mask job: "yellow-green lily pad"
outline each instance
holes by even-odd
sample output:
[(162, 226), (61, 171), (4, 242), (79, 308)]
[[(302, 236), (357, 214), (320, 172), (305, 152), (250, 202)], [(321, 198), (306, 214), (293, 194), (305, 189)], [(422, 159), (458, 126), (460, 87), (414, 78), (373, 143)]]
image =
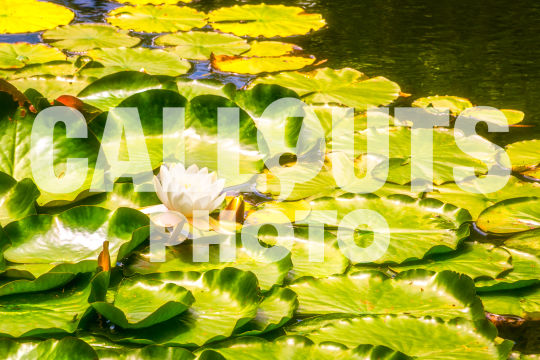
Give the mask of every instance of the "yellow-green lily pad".
[(0, 33), (22, 33), (35, 32), (53, 28), (60, 25), (65, 25), (70, 23), (74, 17), (74, 13), (66, 7), (49, 2), (38, 1), (34, 0), (3, 0), (0, 9)]
[(31, 44), (22, 42), (13, 44), (9, 43), (0, 43), (0, 68), (5, 69), (12, 69), (21, 68), (26, 65), (47, 63), (52, 61), (65, 60), (66, 56), (59, 50), (43, 44)]

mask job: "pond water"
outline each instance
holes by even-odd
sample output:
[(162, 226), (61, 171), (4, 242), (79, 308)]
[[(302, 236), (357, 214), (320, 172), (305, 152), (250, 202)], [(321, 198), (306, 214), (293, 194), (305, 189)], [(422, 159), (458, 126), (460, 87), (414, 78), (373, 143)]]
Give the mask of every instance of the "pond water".
[[(533, 126), (512, 128), (510, 134), (490, 135), (497, 143), (504, 144), (520, 139), (538, 138), (540, 119), (540, 30), (540, 2), (518, 0), (510, 2), (501, 0), (439, 0), (435, 1), (393, 0), (269, 0), (265, 2), (301, 6), (306, 9), (324, 14), (329, 27), (316, 33), (286, 39), (304, 47), (307, 52), (328, 60), (327, 65), (334, 68), (353, 67), (371, 76), (382, 75), (400, 84), (402, 90), (416, 97), (438, 94), (462, 96), (471, 100), (474, 104), (522, 110), (527, 114), (523, 124)], [(104, 15), (120, 4), (101, 0), (52, 0), (69, 7), (77, 12), (76, 22), (104, 22)], [(239, 3), (257, 3), (261, 1), (215, 0), (197, 0), (189, 6), (206, 11)], [(39, 34), (0, 36), (0, 41), (19, 41), (40, 42)], [(198, 64), (190, 78), (209, 77), (207, 64)], [(246, 81), (245, 77), (227, 77), (212, 75), (222, 81), (231, 81), (240, 85)], [(145, 36), (145, 46), (152, 46), (152, 37)]]

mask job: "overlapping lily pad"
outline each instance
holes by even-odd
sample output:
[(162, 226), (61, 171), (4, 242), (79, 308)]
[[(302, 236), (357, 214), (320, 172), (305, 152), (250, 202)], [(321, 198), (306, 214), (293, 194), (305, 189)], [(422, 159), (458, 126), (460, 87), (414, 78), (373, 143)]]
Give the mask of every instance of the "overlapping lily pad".
[(217, 55), (212, 58), (212, 66), (218, 71), (242, 74), (249, 74), (272, 73), (282, 71), (300, 70), (312, 64), (317, 60), (312, 56), (301, 56), (289, 55), (273, 57), (251, 57), (239, 56)]
[(115, 48), (113, 49), (102, 49), (90, 50), (87, 54), (95, 61), (100, 63), (104, 67), (96, 67), (88, 68), (82, 71), (82, 75), (100, 77), (122, 71), (138, 71), (153, 75), (157, 75), (178, 76), (187, 73), (191, 67), (190, 63), (175, 54), (158, 49), (138, 48)]
[(159, 33), (168, 32), (187, 31), (196, 28), (200, 28), (206, 25), (206, 15), (194, 9), (187, 7), (181, 7), (173, 5), (143, 5), (139, 6), (124, 6), (113, 10), (108, 13), (107, 22), (122, 29), (138, 31), (138, 32)]
[(448, 109), (450, 113), (454, 115), (458, 115), (464, 110), (473, 106), (471, 102), (467, 99), (459, 97), (453, 96), (444, 96), (434, 95), (436, 96), (431, 96), (420, 98), (416, 100), (412, 103), (412, 106), (423, 108), (434, 108), (435, 112), (438, 109)]
[(72, 337), (66, 337), (59, 340), (51, 339), (43, 341), (17, 341), (9, 339), (0, 339), (0, 357), (7, 360), (24, 359), (66, 359), (73, 358), (75, 353), (78, 360), (94, 360), (98, 357), (91, 346), (80, 340)]
[(200, 358), (212, 358), (213, 354), (217, 353), (227, 360), (245, 360), (257, 358), (262, 360), (285, 359), (326, 360), (405, 360), (410, 358), (403, 354), (382, 346), (361, 345), (353, 349), (348, 349), (344, 346), (338, 343), (315, 344), (307, 338), (300, 336), (283, 336), (271, 342), (260, 338), (250, 337), (235, 339), (202, 348), (196, 352)]
[(117, 288), (113, 290), (113, 299), (111, 303), (107, 302), (96, 302), (92, 303), (92, 307), (105, 317), (123, 328), (130, 328), (134, 329), (146, 327), (160, 323), (170, 319), (178, 315), (187, 310), (194, 300), (190, 292), (184, 288), (173, 283), (169, 283), (148, 279), (140, 276), (124, 279)]
[(214, 32), (190, 31), (188, 32), (180, 32), (173, 34), (164, 35), (159, 37), (155, 40), (155, 44), (161, 46), (175, 46), (168, 50), (186, 59), (203, 60), (208, 60), (212, 54), (217, 55), (237, 55), (250, 49), (250, 46), (245, 39), (233, 35)]
[(83, 52), (92, 49), (98, 48), (131, 47), (136, 45), (141, 41), (138, 38), (130, 36), (128, 31), (118, 29), (114, 27), (104, 24), (76, 24), (72, 25), (64, 26), (55, 29), (46, 31), (43, 35), (43, 39), (58, 48), (76, 52)]
[(380, 106), (390, 104), (399, 96), (400, 88), (397, 84), (383, 77), (368, 78), (365, 74), (350, 68), (346, 68), (339, 70), (334, 70), (330, 68), (322, 68), (307, 73), (293, 72), (274, 75), (258, 79), (252, 83), (252, 86), (261, 83), (281, 85), (294, 91), (300, 95), (305, 102), (312, 104), (338, 104), (356, 108), (359, 111), (365, 110), (371, 106)]
[(339, 342), (349, 347), (354, 347), (365, 343), (385, 346), (404, 353), (417, 359), (464, 359), (493, 360), (506, 358), (512, 345), (507, 342), (499, 345), (495, 342), (495, 330), (484, 323), (480, 329), (471, 322), (461, 320), (446, 322), (432, 318), (416, 318), (402, 315), (398, 316), (348, 316), (328, 315), (303, 321), (287, 329), (288, 335), (303, 335), (318, 343), (329, 341)]
[(439, 317), (448, 320), (458, 317), (463, 317), (473, 320), (482, 319), (484, 315), (479, 301), (475, 294), (474, 282), (468, 277), (448, 271), (436, 273), (415, 270), (402, 273), (397, 277), (392, 279), (382, 273), (365, 271), (321, 279), (305, 278), (294, 283), (289, 287), (298, 294), (299, 306), (298, 314), (307, 315), (318, 315), (340, 313), (360, 315), (392, 315), (408, 314), (416, 317), (429, 316)]
[(18, 182), (8, 175), (0, 172), (0, 202), (2, 206), (0, 209), (0, 225), (4, 226), (12, 221), (19, 220), (27, 215), (36, 214), (35, 202), (39, 196), (40, 192), (30, 179), (25, 179), (19, 182)]
[[(345, 222), (341, 221), (344, 216), (357, 209), (374, 210), (386, 219), (390, 233), (388, 247), (376, 263), (390, 262), (400, 263), (407, 260), (420, 259), (431, 253), (441, 253), (450, 251), (456, 248), (463, 239), (468, 236), (469, 232), (466, 222), (470, 220), (470, 216), (467, 211), (432, 199), (416, 200), (407, 196), (399, 195), (382, 198), (372, 195), (361, 195), (345, 194), (335, 198), (326, 197), (311, 201), (312, 212), (307, 220), (333, 227), (339, 226), (346, 228), (355, 229), (359, 226), (363, 229), (377, 233), (385, 230), (381, 228), (368, 229), (364, 223), (365, 219), (354, 215)], [(364, 248), (370, 245), (374, 236), (371, 232), (357, 234), (353, 238), (342, 239), (345, 245), (350, 246), (352, 240), (359, 248)], [(333, 219), (324, 214), (315, 210), (337, 210), (337, 219)]]
[(323, 27), (326, 23), (320, 14), (314, 14), (306, 13), (302, 8), (280, 5), (274, 5), (260, 4), (258, 5), (236, 5), (232, 7), (219, 9), (209, 13), (209, 20), (214, 28), (223, 32), (232, 33), (239, 36), (261, 37), (282, 37), (305, 34)]
[(9, 81), (23, 92), (29, 89), (33, 89), (37, 91), (47, 99), (51, 101), (63, 95), (69, 95), (74, 96), (91, 83), (86, 78), (65, 76), (56, 76), (37, 76), (13, 80)]
[(484, 232), (504, 234), (530, 230), (540, 227), (540, 198), (536, 197), (520, 197), (501, 201), (483, 211), (479, 216), (476, 222), (477, 226)]
[(53, 28), (60, 25), (64, 25), (70, 23), (74, 17), (74, 13), (66, 7), (49, 2), (45, 2), (34, 0), (5, 0), (0, 11), (0, 33), (20, 33), (35, 32)]
[(521, 171), (533, 168), (540, 164), (540, 140), (527, 140), (514, 143), (506, 146), (506, 151), (510, 159), (512, 165), (512, 169), (516, 171)]
[(5, 69), (12, 69), (24, 67), (25, 65), (38, 64), (61, 60), (65, 60), (66, 56), (60, 51), (42, 44), (14, 43), (16, 44), (2, 43), (0, 45), (0, 68)]

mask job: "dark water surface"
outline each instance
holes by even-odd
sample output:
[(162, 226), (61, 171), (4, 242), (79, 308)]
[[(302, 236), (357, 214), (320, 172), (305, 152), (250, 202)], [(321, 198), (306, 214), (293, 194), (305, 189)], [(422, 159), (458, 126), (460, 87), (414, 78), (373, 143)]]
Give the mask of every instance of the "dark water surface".
[[(540, 2), (525, 0), (434, 0), (430, 1), (396, 0), (269, 0), (265, 2), (301, 6), (310, 11), (323, 13), (328, 23), (328, 28), (313, 34), (285, 39), (300, 45), (320, 59), (328, 59), (327, 65), (334, 68), (352, 67), (372, 76), (381, 75), (397, 82), (404, 92), (413, 93), (413, 98), (430, 95), (455, 95), (469, 98), (474, 104), (522, 110), (526, 113), (524, 124), (537, 125), (529, 128), (512, 128), (510, 134), (498, 134), (495, 138), (498, 143), (507, 143), (518, 139), (539, 138), (540, 132)], [(121, 5), (114, 2), (99, 0), (52, 0), (69, 7), (77, 12), (76, 22), (103, 22), (106, 12)], [(197, 0), (189, 6), (206, 11), (239, 3), (257, 3), (261, 1), (207, 0)], [(39, 41), (39, 34), (0, 36), (0, 41)], [(207, 72), (205, 64), (199, 64), (192, 78)], [(231, 78), (225, 80), (239, 82), (244, 79)], [(146, 37), (146, 45), (151, 45), (151, 38)]]

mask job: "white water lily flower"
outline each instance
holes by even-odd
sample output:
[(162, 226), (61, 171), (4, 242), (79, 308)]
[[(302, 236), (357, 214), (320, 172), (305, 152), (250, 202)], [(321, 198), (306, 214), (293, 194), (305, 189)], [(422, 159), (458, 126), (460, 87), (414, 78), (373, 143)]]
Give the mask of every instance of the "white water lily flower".
[(218, 179), (215, 172), (209, 173), (207, 168), (199, 169), (195, 164), (186, 169), (183, 164), (173, 164), (168, 167), (164, 165), (161, 166), (160, 173), (154, 177), (154, 184), (157, 195), (164, 205), (169, 211), (181, 213), (187, 218), (192, 218), (194, 210), (199, 210), (211, 212), (220, 206), (225, 197), (225, 193), (222, 193), (225, 185), (225, 179)]

